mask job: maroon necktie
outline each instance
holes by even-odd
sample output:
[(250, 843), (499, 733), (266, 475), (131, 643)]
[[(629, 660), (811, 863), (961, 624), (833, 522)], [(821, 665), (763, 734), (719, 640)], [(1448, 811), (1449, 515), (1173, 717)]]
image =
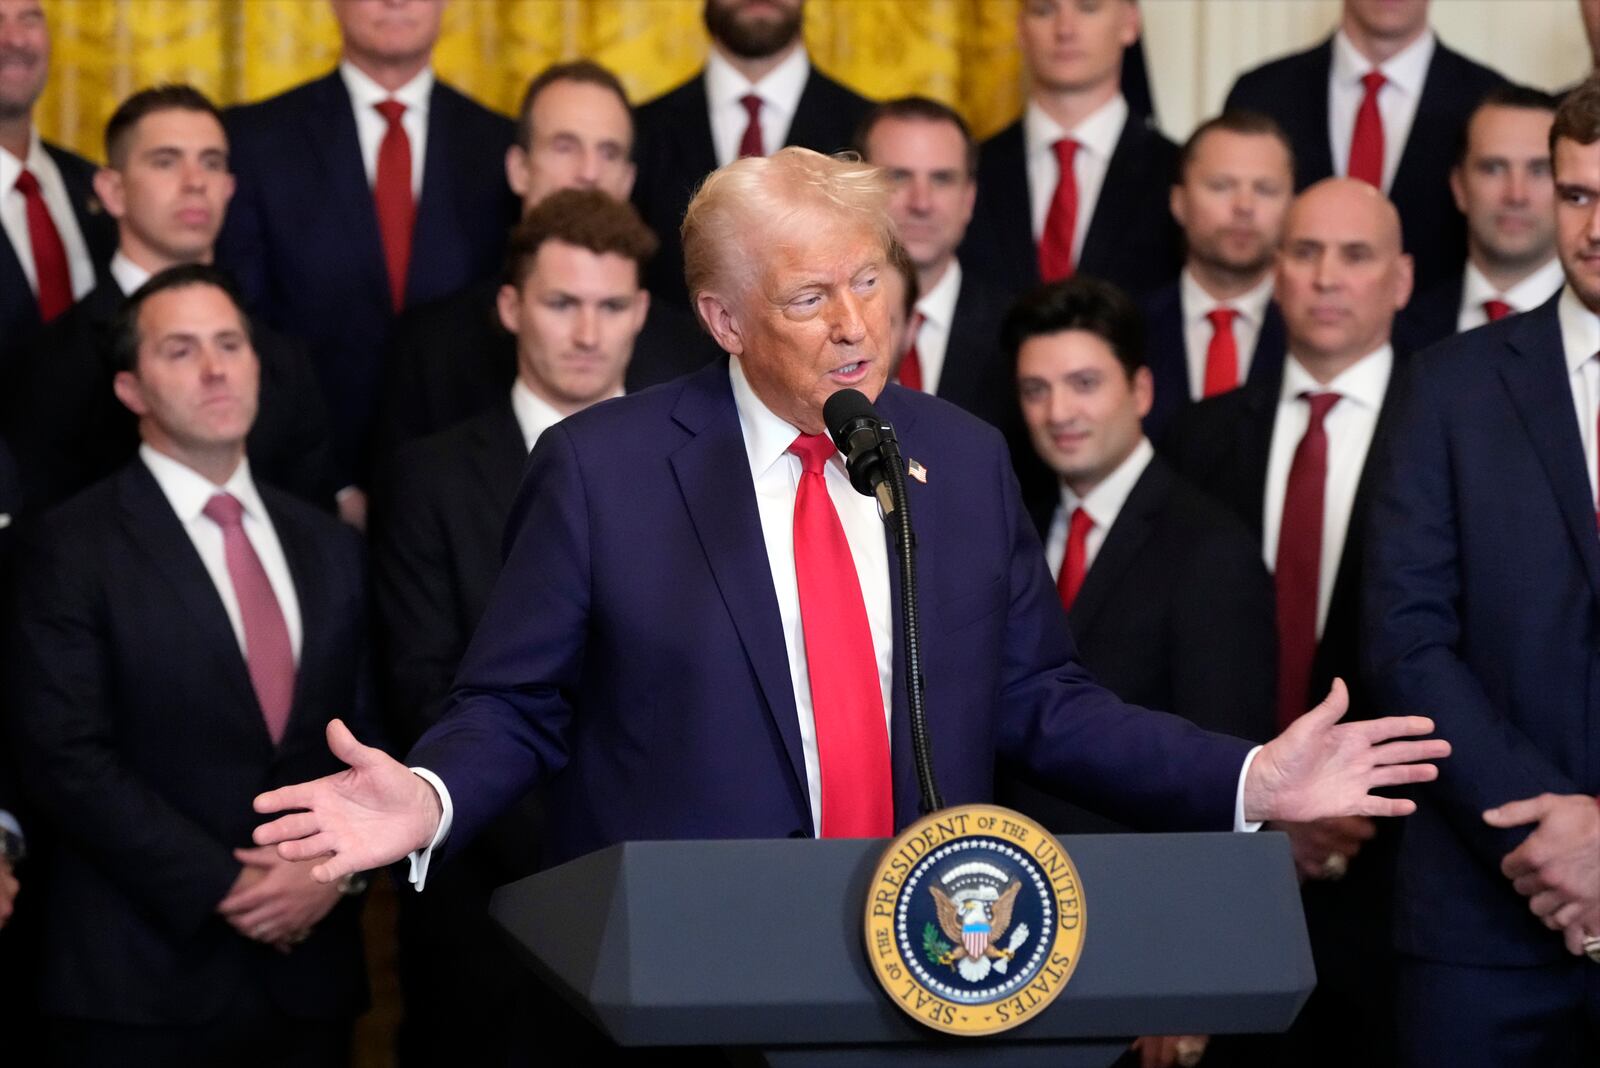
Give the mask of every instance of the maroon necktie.
[(15, 189), (24, 196), (27, 227), (37, 280), (37, 300), (41, 321), (48, 323), (67, 310), (74, 302), (67, 254), (59, 232), (51, 216), (37, 179), (29, 170), (22, 170), (15, 183)]
[(397, 312), (404, 304), (407, 277), (411, 255), (415, 209), (412, 187), (412, 160), (410, 142), (401, 120), (407, 105), (392, 99), (374, 105), (388, 124), (378, 150), (374, 193), (393, 306)]
[(1087, 536), (1095, 524), (1083, 506), (1075, 508), (1070, 519), (1068, 535), (1063, 561), (1058, 576), (1057, 587), (1064, 609), (1069, 611), (1082, 586), (1087, 570)]
[(1053, 146), (1058, 161), (1060, 176), (1047, 215), (1038, 250), (1041, 280), (1051, 282), (1071, 277), (1074, 272), (1073, 250), (1078, 206), (1078, 193), (1074, 165), (1078, 142), (1070, 138), (1064, 138), (1055, 142)]
[(222, 529), (227, 568), (240, 611), (245, 637), (247, 667), (269, 734), (275, 744), (281, 741), (289, 718), (295, 682), (295, 668), (292, 647), (285, 619), (264, 568), (242, 526), (243, 508), (239, 501), (228, 493), (218, 493), (209, 499), (202, 512)]
[(1299, 397), (1309, 405), (1309, 423), (1294, 453), (1287, 481), (1274, 572), (1279, 643), (1278, 722), (1284, 728), (1305, 711), (1317, 641), (1317, 622), (1328, 446), (1324, 422), (1329, 410), (1340, 400), (1338, 393), (1302, 393)]
[(1483, 309), (1489, 322), (1495, 322), (1511, 314), (1514, 309), (1506, 302), (1499, 299), (1491, 299), (1483, 302)]
[(908, 388), (921, 391), (924, 383), (922, 369), (918, 352), (917, 339), (926, 317), (920, 311), (914, 315), (908, 335), (909, 342), (899, 365), (897, 377), (900, 383)]
[(803, 467), (796, 496), (793, 529), (796, 573), (821, 780), (821, 837), (889, 837), (894, 829), (893, 783), (884, 706), (872, 637), (854, 559), (825, 482), (826, 462), (838, 451), (828, 436), (801, 434), (788, 449), (800, 458)]
[(1383, 176), (1385, 143), (1381, 116), (1378, 106), (1378, 95), (1387, 78), (1380, 72), (1374, 69), (1362, 77), (1365, 92), (1357, 113), (1350, 149), (1348, 176), (1362, 180), (1381, 189)]
[(751, 93), (741, 97), (740, 102), (747, 112), (748, 120), (739, 145), (739, 158), (765, 155), (760, 117), (762, 101), (758, 95)]
[(1234, 308), (1217, 307), (1206, 315), (1214, 330), (1207, 350), (1203, 389), (1203, 397), (1210, 397), (1237, 388), (1239, 381), (1237, 345), (1232, 326), (1238, 313)]

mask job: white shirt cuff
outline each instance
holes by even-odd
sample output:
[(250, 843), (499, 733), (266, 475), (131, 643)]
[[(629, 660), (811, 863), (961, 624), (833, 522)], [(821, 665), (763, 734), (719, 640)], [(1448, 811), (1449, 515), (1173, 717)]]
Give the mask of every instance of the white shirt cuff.
[(435, 791), (441, 801), (441, 819), (437, 830), (427, 847), (412, 852), (408, 858), (410, 866), (408, 880), (419, 893), (424, 889), (429, 865), (434, 851), (448, 836), (453, 820), (453, 807), (449, 791), (439, 777), (426, 769), (413, 767), (411, 771), (430, 785)]
[(0, 809), (0, 828), (7, 830), (19, 838), (23, 838), (23, 832), (20, 824), (14, 816), (8, 810)]
[(1243, 763), (1237, 786), (1234, 813), (1234, 832), (1251, 833), (1258, 831), (1264, 824), (1260, 821), (1246, 821), (1244, 814), (1244, 797), (1246, 780), (1254, 760), (1263, 747), (1258, 745), (1250, 750)]

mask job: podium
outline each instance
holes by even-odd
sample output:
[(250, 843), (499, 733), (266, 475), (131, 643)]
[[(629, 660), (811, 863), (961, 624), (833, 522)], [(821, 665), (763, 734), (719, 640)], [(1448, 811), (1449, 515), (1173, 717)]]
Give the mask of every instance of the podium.
[(622, 1046), (708, 1045), (740, 1048), (778, 1066), (932, 1065), (1107, 1066), (1141, 1034), (1212, 1034), (1284, 1031), (1307, 999), (1316, 979), (1287, 838), (1279, 833), (1084, 835), (1060, 839), (1080, 872), (1086, 929), (1077, 970), (1059, 998), (1037, 1018), (1001, 1035), (980, 1038), (948, 1037), (921, 1026), (892, 1003), (868, 968), (862, 931), (867, 889), (885, 840), (637, 841), (614, 846), (500, 888), (490, 911), (541, 976)]

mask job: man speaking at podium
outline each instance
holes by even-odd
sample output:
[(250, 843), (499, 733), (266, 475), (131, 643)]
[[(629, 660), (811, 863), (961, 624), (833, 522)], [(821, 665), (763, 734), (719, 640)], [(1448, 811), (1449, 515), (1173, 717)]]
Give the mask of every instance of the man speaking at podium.
[(683, 223), (687, 279), (700, 320), (730, 358), (670, 384), (590, 408), (546, 432), (533, 453), (509, 523), (504, 568), (457, 677), (451, 710), (399, 764), (333, 724), (328, 742), (351, 770), (258, 796), (259, 813), (292, 811), (255, 831), (289, 860), (321, 858), (314, 874), (328, 880), (412, 856), (411, 880), (421, 889), (431, 856), (455, 848), (537, 783), (548, 790), (549, 865), (628, 839), (887, 836), (919, 817), (897, 614), (899, 576), (875, 501), (853, 490), (824, 425), (822, 405), (839, 388), (860, 389), (895, 429), (913, 473), (907, 490), (916, 533), (927, 704), (933, 764), (947, 803), (989, 801), (997, 751), (1073, 802), (1135, 827), (1206, 831), (1348, 814), (1406, 815), (1412, 802), (1369, 795), (1370, 788), (1431, 780), (1448, 747), (1421, 717), (1342, 724), (1344, 687), (1262, 749), (1117, 700), (1078, 665), (1064, 615), (998, 433), (950, 404), (890, 384), (889, 303), (880, 293), (890, 232), (886, 184), (874, 168), (796, 148), (730, 163), (705, 181)]

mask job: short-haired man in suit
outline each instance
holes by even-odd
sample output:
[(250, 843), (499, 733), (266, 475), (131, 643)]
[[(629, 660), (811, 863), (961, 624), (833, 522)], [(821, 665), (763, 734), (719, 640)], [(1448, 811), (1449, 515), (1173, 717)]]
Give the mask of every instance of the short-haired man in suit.
[(1274, 257), (1293, 190), (1293, 154), (1285, 136), (1273, 120), (1257, 113), (1228, 112), (1200, 124), (1180, 150), (1178, 173), (1170, 195), (1171, 212), (1185, 233), (1186, 260), (1178, 281), (1148, 295), (1142, 303), (1154, 400), (1144, 422), (1145, 432), (1157, 440), (1173, 415), (1190, 403), (1252, 382), (1276, 378), (1280, 371), (1284, 342), (1282, 317), (1272, 297)]
[(1455, 204), (1466, 219), (1468, 256), (1462, 271), (1417, 294), (1402, 313), (1396, 327), (1413, 350), (1495, 320), (1540, 306), (1561, 289), (1564, 279), (1555, 244), (1555, 187), (1551, 172), (1549, 134), (1558, 101), (1540, 90), (1507, 84), (1490, 91), (1468, 121), (1450, 182)]
[(8, 676), (12, 733), (28, 799), (49, 826), (44, 968), (37, 985), (49, 1019), (52, 1063), (341, 1064), (347, 1059), (351, 1022), (367, 1000), (357, 908), (336, 885), (314, 881), (307, 866), (250, 846), (250, 797), (263, 783), (291, 781), (329, 765), (322, 738), (332, 715), (356, 715), (369, 737), (362, 558), (358, 537), (330, 516), (252, 479), (244, 442), (257, 408), (258, 365), (246, 320), (224, 277), (208, 265), (185, 265), (162, 271), (132, 295), (118, 324), (116, 396), (139, 416), (142, 447), (123, 469), (38, 520), (18, 546)]
[[(375, 451), (381, 467), (404, 442), (432, 434), (500, 405), (517, 374), (516, 339), (505, 329), (496, 306), (504, 271), (493, 272), (451, 297), (418, 308), (403, 316), (386, 362), (388, 379), (376, 434)], [(624, 200), (634, 184), (633, 122), (624, 88), (614, 73), (589, 59), (552, 64), (530, 81), (521, 102), (515, 142), (506, 152), (505, 175), (526, 216), (554, 192), (567, 188), (595, 189)], [(628, 366), (627, 387), (634, 392), (703, 366), (717, 355), (715, 346), (683, 309), (653, 301)]]
[(705, 67), (686, 83), (641, 106), (637, 112), (639, 174), (633, 197), (644, 220), (662, 240), (662, 250), (647, 275), (648, 288), (659, 298), (675, 307), (688, 305), (679, 228), (694, 190), (711, 171), (743, 156), (768, 154), (791, 144), (829, 154), (850, 147), (852, 136), (871, 103), (815, 68), (803, 41), (804, 0), (705, 0), (703, 15), (711, 45)]
[(1239, 76), (1224, 106), (1259, 111), (1274, 117), (1288, 133), (1295, 150), (1298, 189), (1332, 175), (1356, 177), (1386, 192), (1401, 214), (1405, 250), (1415, 259), (1417, 284), (1423, 289), (1459, 270), (1466, 251), (1465, 230), (1448, 197), (1448, 177), (1466, 120), (1486, 92), (1504, 80), (1496, 71), (1469, 60), (1441, 43), (1428, 24), (1428, 0), (1344, 0), (1339, 29), (1328, 39), (1310, 50), (1278, 59)]
[[(374, 580), (385, 638), (383, 657), (390, 707), (401, 721), (396, 732), (409, 744), (438, 719), (456, 669), (486, 604), (501, 561), (501, 536), (529, 452), (544, 431), (575, 411), (623, 393), (627, 367), (651, 299), (641, 287), (641, 272), (657, 241), (630, 205), (596, 189), (566, 189), (548, 195), (513, 231), (497, 304), (501, 319), (516, 341), (516, 376), (493, 408), (448, 430), (413, 441), (399, 450), (374, 505)], [(455, 1056), (469, 1063), (502, 1063), (516, 1043), (512, 1021), (524, 1019), (550, 994), (527, 982), (526, 969), (486, 915), (490, 891), (538, 868), (540, 809), (526, 799), (429, 884), (429, 893), (402, 902), (401, 975), (407, 1006), (401, 1041), (403, 1060), (429, 1065)]]
[(115, 241), (109, 222), (98, 216), (92, 188), (93, 164), (67, 150), (42, 141), (32, 118), (34, 106), (47, 81), (51, 46), (47, 21), (39, 0), (0, 0), (0, 51), (6, 58), (0, 76), (0, 225), (5, 235), (0, 244), (0, 371), (15, 347), (93, 288)]
[(226, 118), (238, 188), (218, 245), (218, 262), (237, 276), (252, 310), (270, 325), (308, 341), (333, 419), (341, 514), (355, 523), (364, 523), (364, 492), (386, 345), (399, 311), (452, 293), (493, 271), (516, 206), (499, 177), (514, 125), (436, 78), (431, 62), (441, 23), (442, 0), (329, 0), (342, 37), (341, 62), (335, 71), (263, 102), (230, 109)]
[(1026, 0), (1019, 13), (1019, 41), (1029, 76), (1028, 99), (1023, 117), (984, 143), (979, 159), (977, 211), (960, 254), (967, 267), (1013, 294), (1080, 272), (1106, 279), (1137, 296), (1174, 280), (1182, 261), (1180, 236), (1167, 208), (1178, 149), (1141, 116), (1132, 114), (1119, 86), (1124, 49), (1139, 37), (1141, 19), (1136, 0), (1112, 0), (1086, 5), (1073, 0)]
[[(188, 85), (164, 85), (141, 90), (121, 103), (104, 131), (108, 164), (94, 176), (98, 198), (118, 228), (118, 244), (105, 280), (62, 317), (44, 329), (18, 357), (13, 390), (5, 399), (6, 423), (17, 451), (28, 503), (35, 508), (61, 501), (121, 467), (136, 451), (139, 439), (135, 416), (114, 397), (111, 386), (116, 371), (114, 325), (123, 300), (158, 271), (185, 263), (209, 263), (233, 190), (226, 134), (216, 108), (203, 94)], [(254, 330), (254, 344), (261, 363), (260, 410), (247, 439), (254, 476), (326, 507), (332, 503), (327, 415), (314, 370), (302, 346), (263, 326)]]

